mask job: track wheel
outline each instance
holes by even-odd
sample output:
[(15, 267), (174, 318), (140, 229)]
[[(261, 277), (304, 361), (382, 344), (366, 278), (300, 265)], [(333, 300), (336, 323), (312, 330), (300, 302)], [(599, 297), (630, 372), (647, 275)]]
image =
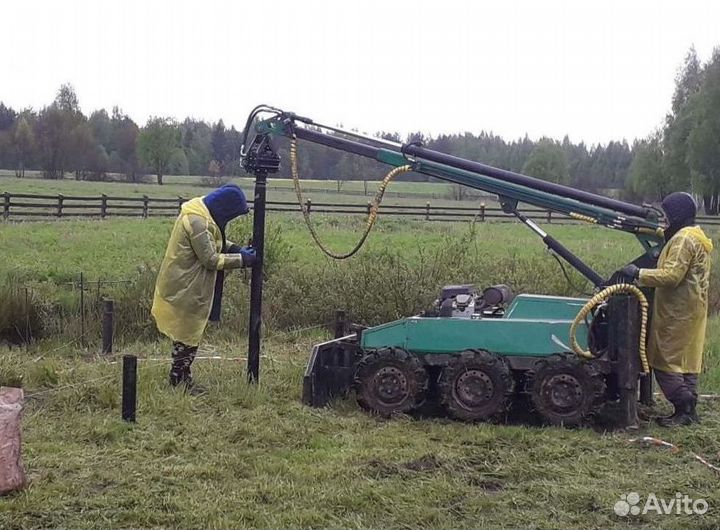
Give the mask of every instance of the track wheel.
[(505, 412), (510, 397), (514, 387), (514, 381), (506, 361), (501, 357), (483, 350), (470, 350), (459, 353), (442, 371), (438, 382), (440, 391), (441, 401), (451, 417), (467, 421), (488, 420), (496, 417)]
[(573, 355), (559, 354), (542, 361), (535, 374), (531, 390), (531, 398), (534, 406), (543, 419), (552, 424), (570, 426), (581, 424), (585, 418), (591, 414), (602, 399), (605, 391), (605, 383), (601, 374), (593, 367), (592, 363), (581, 359)]
[(400, 348), (384, 348), (371, 353), (362, 358), (357, 367), (354, 379), (354, 387), (359, 405), (365, 409), (387, 417), (396, 412), (405, 413), (421, 405), (424, 400), (428, 384), (428, 376), (427, 372), (417, 357)]

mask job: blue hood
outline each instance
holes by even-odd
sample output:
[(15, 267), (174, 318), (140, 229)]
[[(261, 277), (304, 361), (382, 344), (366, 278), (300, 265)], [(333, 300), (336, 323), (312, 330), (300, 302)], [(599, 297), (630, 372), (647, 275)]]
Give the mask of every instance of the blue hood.
[(670, 226), (680, 225), (686, 221), (694, 221), (697, 214), (697, 206), (695, 200), (689, 193), (683, 192), (675, 192), (666, 196), (662, 201), (661, 206), (667, 217)]
[(214, 220), (223, 231), (229, 221), (249, 212), (246, 198), (244, 193), (240, 187), (235, 184), (227, 184), (205, 196), (203, 200)]
[[(223, 241), (222, 246), (222, 253), (226, 252), (227, 243), (225, 233), (227, 223), (233, 219), (242, 215), (246, 215), (249, 211), (246, 198), (244, 193), (240, 187), (234, 184), (227, 184), (209, 194), (202, 199), (208, 209), (213, 219), (220, 229)], [(224, 275), (224, 270), (217, 271), (213, 299), (209, 320), (215, 322), (220, 320), (222, 297), (223, 293)]]
[(683, 192), (674, 192), (665, 197), (662, 202), (661, 206), (667, 218), (668, 224), (665, 230), (665, 240), (668, 241), (681, 229), (685, 227), (694, 225), (697, 212), (697, 206), (695, 200), (689, 193)]

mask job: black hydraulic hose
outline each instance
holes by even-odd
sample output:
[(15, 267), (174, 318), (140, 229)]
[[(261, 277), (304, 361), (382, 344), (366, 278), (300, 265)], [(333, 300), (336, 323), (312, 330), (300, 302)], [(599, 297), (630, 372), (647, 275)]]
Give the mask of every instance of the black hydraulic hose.
[(260, 114), (264, 112), (270, 113), (276, 115), (280, 115), (282, 111), (273, 107), (263, 104), (262, 104), (255, 107), (249, 114), (242, 134), (243, 134), (240, 149), (240, 156), (244, 158), (247, 154), (246, 149), (248, 136), (254, 120)]
[(587, 204), (591, 204), (645, 219), (649, 218), (652, 214), (651, 209), (558, 184), (469, 160), (428, 149), (416, 143), (412, 143), (403, 146), (402, 151), (406, 155), (485, 175), (500, 180), (583, 202)]
[(541, 237), (547, 248), (561, 257), (590, 281), (592, 282), (595, 287), (601, 287), (605, 284), (605, 280), (596, 272), (557, 240), (548, 234), (533, 221), (515, 209), (512, 213), (522, 222)]
[(547, 247), (564, 259), (597, 287), (601, 287), (605, 284), (605, 280), (591, 268), (559, 242), (549, 235), (544, 235), (543, 240)]
[(296, 127), (293, 131), (297, 138), (305, 140), (332, 148), (373, 159), (377, 159), (379, 153), (381, 148), (331, 135), (301, 127)]
[[(439, 152), (427, 149), (416, 143), (403, 145), (402, 150), (404, 154), (455, 168), (480, 174), (503, 181), (567, 198), (573, 199), (584, 203), (606, 208), (629, 215), (646, 219), (652, 216), (652, 209), (640, 206), (539, 179)], [(293, 130), (298, 138), (336, 149), (370, 158), (376, 158), (381, 149), (378, 147), (299, 127)]]

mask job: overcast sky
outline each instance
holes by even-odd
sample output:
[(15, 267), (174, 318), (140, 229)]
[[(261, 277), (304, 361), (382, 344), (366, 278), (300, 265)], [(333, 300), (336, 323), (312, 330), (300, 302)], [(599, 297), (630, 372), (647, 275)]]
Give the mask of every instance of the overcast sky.
[(669, 107), (675, 74), (691, 44), (704, 61), (720, 42), (720, 1), (581, 1), (332, 0), (191, 1), (171, 0), (73, 1), (3, 0), (3, 58), (0, 67), (0, 100), (16, 108), (49, 104), (61, 83), (72, 82), (85, 112), (117, 105), (142, 125), (149, 115), (199, 118), (242, 126), (251, 107), (263, 102), (331, 123), (365, 130), (420, 131), (432, 133), (491, 130), (507, 138), (544, 135), (594, 143), (614, 139), (643, 137), (660, 124)]

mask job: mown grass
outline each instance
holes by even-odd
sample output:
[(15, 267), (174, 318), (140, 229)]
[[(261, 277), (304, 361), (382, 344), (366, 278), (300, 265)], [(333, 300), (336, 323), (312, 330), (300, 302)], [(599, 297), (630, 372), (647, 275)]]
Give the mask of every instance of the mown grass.
[[(701, 402), (702, 425), (671, 432), (644, 423), (639, 433), (597, 432), (590, 429), (571, 430), (527, 425), (472, 425), (435, 418), (399, 417), (386, 421), (363, 414), (349, 398), (324, 409), (310, 409), (299, 402), (302, 373), (310, 345), (322, 339), (316, 335), (266, 343), (259, 387), (247, 385), (242, 361), (196, 361), (195, 376), (210, 389), (206, 396), (191, 397), (165, 387), (167, 361), (158, 359), (166, 345), (136, 345), (126, 350), (145, 356), (139, 367), (138, 423), (130, 426), (119, 419), (120, 364), (68, 355), (39, 358), (5, 351), (0, 357), (0, 378), (22, 380), (28, 396), (24, 422), (25, 464), (31, 484), (24, 492), (0, 500), (0, 527), (8, 529), (165, 527), (172, 528), (717, 528), (720, 523), (718, 476), (691, 458), (689, 450), (716, 460), (720, 458), (718, 402)], [(672, 499), (677, 491), (708, 500), (711, 509), (705, 515), (617, 517), (612, 510), (620, 495), (632, 491)], [(647, 434), (664, 438), (683, 447), (681, 454), (627, 443), (628, 437)], [(231, 357), (245, 354), (239, 342), (204, 347), (206, 353), (220, 352)]]
[[(144, 182), (137, 184), (123, 182), (121, 176), (113, 176), (114, 182), (75, 181), (69, 173), (63, 181), (42, 179), (41, 173), (36, 171), (28, 171), (25, 178), (16, 178), (13, 171), (0, 169), (0, 191), (43, 190), (54, 193), (67, 189), (77, 190), (90, 189), (100, 193), (107, 189), (131, 189), (142, 186), (149, 190), (156, 190), (160, 193), (172, 193), (179, 189), (197, 191), (197, 187), (208, 187), (206, 176), (165, 176), (163, 186), (157, 186), (153, 175), (144, 176)], [(394, 191), (410, 194), (427, 194), (443, 196), (451, 193), (451, 185), (440, 181), (424, 182), (409, 182), (400, 180), (392, 184)], [(337, 180), (323, 180), (303, 179), (303, 187), (309, 190), (324, 190), (337, 191), (338, 185)], [(357, 180), (345, 180), (340, 183), (340, 191), (365, 191), (365, 183)], [(291, 179), (276, 178), (272, 177), (269, 181), (269, 188), (278, 187), (290, 187), (294, 184)], [(243, 186), (251, 187), (254, 182), (252, 178), (234, 177), (231, 180)], [(373, 183), (369, 180), (367, 185), (368, 193), (374, 193)], [(378, 173), (374, 180), (378, 180), (383, 176), (380, 168)], [(370, 174), (367, 178), (374, 178)]]
[[(567, 282), (555, 260), (545, 251), (541, 241), (521, 225), (501, 223), (433, 223), (382, 218), (364, 248), (353, 259), (338, 262), (325, 257), (314, 244), (298, 214), (272, 215), (268, 228), (267, 283), (265, 301), (265, 324), (272, 329), (295, 329), (328, 321), (335, 309), (345, 309), (355, 321), (371, 325), (421, 311), (433, 300), (442, 284), (473, 283), (481, 287), (499, 283), (507, 283), (516, 292), (575, 295), (590, 288), (578, 274), (570, 271), (571, 283)], [(117, 340), (155, 337), (149, 311), (156, 271), (162, 259), (173, 219), (75, 221), (0, 224), (0, 246), (10, 258), (0, 262), (0, 278), (14, 287), (15, 299), (0, 303), (0, 339), (17, 336), (76, 339), (81, 331), (78, 279), (82, 272), (88, 285), (85, 295), (85, 311), (90, 343), (99, 341), (100, 300), (104, 296), (115, 298), (118, 317)], [(550, 226), (552, 233), (605, 276), (633, 258), (641, 249), (633, 237), (594, 226)], [(229, 326), (211, 332), (223, 338), (243, 331), (247, 320), (249, 275), (239, 272), (228, 277), (224, 314)], [(338, 251), (351, 249), (364, 225), (361, 218), (315, 216), (319, 234), (330, 247)], [(238, 242), (248, 241), (251, 231), (250, 218), (232, 224), (229, 237)], [(712, 309), (720, 309), (720, 277), (715, 273), (711, 293)], [(24, 307), (24, 287), (30, 291), (30, 314), (11, 308)], [(124, 280), (130, 283), (112, 284), (112, 280)]]
[[(324, 409), (309, 409), (299, 402), (303, 370), (312, 344), (325, 339), (324, 331), (302, 334), (282, 331), (324, 322), (336, 308), (348, 309), (353, 320), (371, 324), (409, 313), (431, 299), (442, 283), (510, 283), (514, 290), (568, 294), (573, 291), (539, 241), (519, 225), (411, 222), (384, 218), (358, 257), (338, 264), (321, 256), (297, 215), (273, 216), (268, 232), (270, 259), (265, 301), (267, 333), (259, 387), (247, 386), (244, 361), (197, 361), (196, 379), (210, 389), (208, 395), (194, 398), (166, 388), (168, 343), (155, 338), (147, 311), (155, 272), (163, 254), (173, 220), (72, 221), (0, 225), (0, 246), (9, 258), (0, 262), (0, 276), (11, 286), (29, 285), (43, 303), (45, 318), (58, 321), (43, 340), (21, 347), (0, 349), (0, 384), (24, 385), (28, 396), (24, 425), (25, 461), (31, 483), (25, 492), (0, 500), (0, 528), (97, 527), (228, 528), (232, 527), (393, 528), (717, 528), (720, 523), (717, 476), (692, 459), (689, 450), (720, 461), (718, 401), (702, 401), (703, 425), (669, 433), (646, 423), (640, 434), (658, 435), (683, 447), (681, 454), (626, 443), (631, 434), (549, 428), (532, 425), (469, 425), (438, 418), (399, 417), (387, 422), (363, 414), (349, 398)], [(60, 283), (75, 279), (82, 270), (87, 279), (135, 278), (134, 283), (111, 289), (118, 308), (118, 350), (141, 355), (138, 424), (128, 425), (119, 420), (120, 366), (96, 357), (97, 343), (79, 349), (74, 291)], [(551, 232), (605, 275), (630, 259), (640, 250), (631, 237), (591, 226), (556, 226)], [(209, 332), (201, 354), (244, 357), (246, 338), (242, 329), (247, 317), (247, 279), (240, 273), (228, 279), (224, 327)], [(707, 500), (711, 508), (707, 515), (616, 517), (612, 505), (631, 490), (670, 499), (678, 492)], [(318, 217), (320, 234), (336, 250), (352, 246), (362, 219)], [(720, 392), (720, 321), (711, 319), (702, 392)], [(235, 224), (231, 236), (242, 242), (250, 233), (249, 219)]]
[[(134, 272), (139, 264), (158, 262), (162, 257), (174, 219), (111, 219), (104, 221), (58, 221), (23, 223), (3, 223), (0, 227), (0, 246), (10, 259), (0, 261), (0, 274), (11, 272), (18, 274), (20, 278), (63, 280), (75, 279), (82, 270), (90, 277), (120, 277)], [(437, 248), (468, 231), (469, 222), (449, 223), (383, 218), (383, 214), (360, 255), (390, 249), (413, 260), (421, 247)], [(549, 226), (548, 230), (592, 265), (611, 270), (640, 252), (641, 248), (631, 236), (596, 227), (577, 225)], [(486, 255), (524, 257), (536, 256), (551, 259), (540, 240), (524, 227), (515, 223), (476, 223), (474, 244)], [(291, 249), (291, 253), (282, 257), (285, 262), (312, 264), (329, 262), (314, 244), (299, 214), (273, 214), (269, 220), (270, 230), (278, 230)], [(313, 216), (322, 240), (331, 248), (338, 251), (349, 250), (357, 240), (364, 225), (363, 216), (337, 217)], [(250, 237), (252, 221), (249, 217), (231, 223), (231, 237), (240, 240)]]
[[(349, 311), (352, 318), (366, 324), (375, 324), (424, 309), (443, 284), (474, 282), (481, 286), (508, 282), (516, 291), (574, 294), (554, 260), (543, 249), (542, 244), (520, 226), (505, 224), (433, 223), (382, 219), (363, 250), (352, 260), (336, 262), (322, 255), (310, 238), (297, 213), (272, 217), (268, 228), (267, 285), (265, 300), (265, 322), (270, 328), (288, 329), (310, 326), (326, 321), (338, 307)], [(85, 295), (86, 328), (91, 342), (99, 339), (100, 300), (104, 296), (115, 298), (118, 315), (117, 339), (153, 336), (152, 323), (148, 313), (156, 271), (161, 262), (173, 220), (143, 220), (72, 221), (1, 225), (0, 244), (11, 259), (0, 262), (0, 277), (15, 288), (15, 301), (0, 303), (0, 338), (23, 336), (76, 339), (82, 330), (78, 282), (81, 273), (88, 285)], [(557, 229), (567, 243), (606, 273), (632, 257), (639, 247), (632, 240), (613, 233), (601, 246), (592, 241), (593, 227), (564, 226)], [(224, 314), (231, 327), (221, 328), (220, 333), (242, 332), (247, 319), (248, 275), (241, 272), (228, 277)], [(331, 248), (347, 251), (355, 242), (363, 225), (360, 218), (317, 217), (318, 231)], [(250, 237), (251, 219), (245, 219), (233, 224), (229, 234), (234, 241), (245, 241)], [(24, 287), (30, 292), (31, 314), (45, 314), (47, 318), (26, 318), (27, 314), (10, 308), (24, 306)], [(112, 280), (127, 280), (131, 283), (111, 284)], [(574, 275), (574, 283), (579, 287), (583, 280)]]
[[(170, 176), (165, 178), (165, 185), (159, 186), (150, 179), (143, 183), (79, 181), (69, 178), (62, 180), (45, 180), (41, 178), (16, 178), (0, 171), (0, 192), (76, 196), (99, 196), (104, 193), (109, 196), (130, 197), (174, 198), (181, 197), (188, 198), (206, 194), (215, 188), (201, 177), (185, 176)], [(395, 205), (424, 206), (429, 201), (433, 207), (459, 206), (476, 208), (481, 201), (487, 203), (488, 207), (498, 205), (493, 197), (484, 197), (479, 200), (468, 197), (461, 200), (455, 200), (452, 185), (440, 182), (407, 182), (400, 181), (392, 183), (383, 202), (387, 207)], [(343, 181), (339, 189), (335, 180), (302, 180), (303, 197), (316, 204), (329, 203), (358, 204), (362, 205), (374, 198), (380, 179), (384, 176), (381, 170), (365, 187), (362, 181)], [(288, 179), (269, 179), (268, 201), (296, 202), (297, 198), (292, 190), (293, 182)], [(252, 196), (254, 183), (253, 179), (236, 177), (228, 180), (241, 186), (248, 196)]]

